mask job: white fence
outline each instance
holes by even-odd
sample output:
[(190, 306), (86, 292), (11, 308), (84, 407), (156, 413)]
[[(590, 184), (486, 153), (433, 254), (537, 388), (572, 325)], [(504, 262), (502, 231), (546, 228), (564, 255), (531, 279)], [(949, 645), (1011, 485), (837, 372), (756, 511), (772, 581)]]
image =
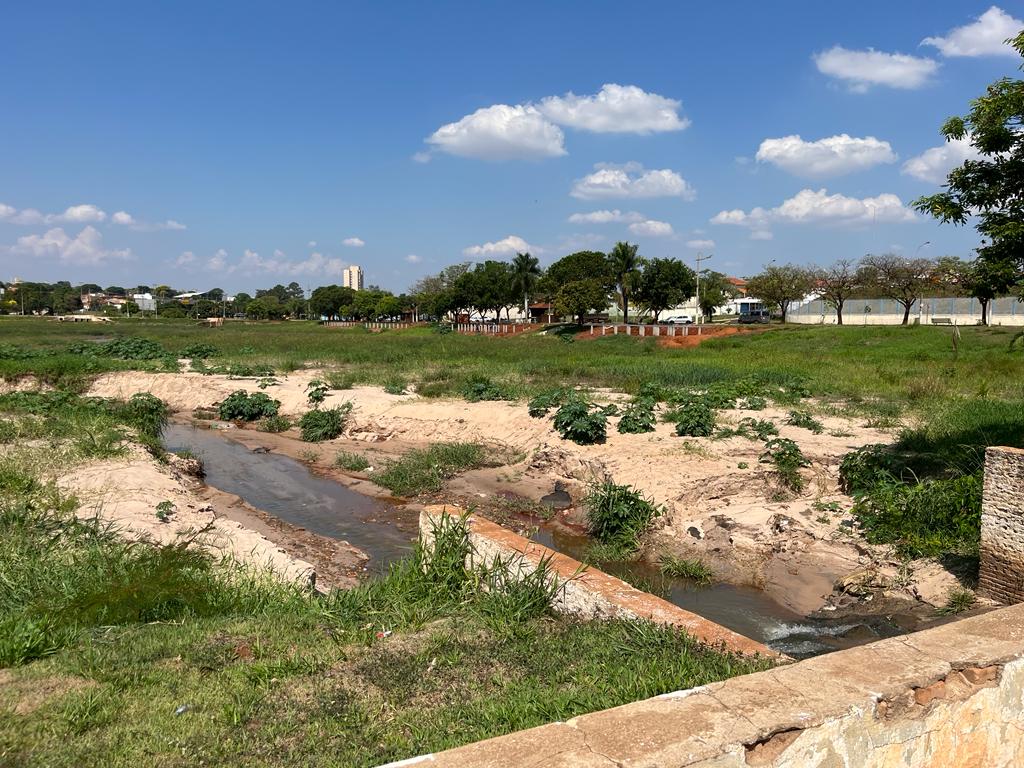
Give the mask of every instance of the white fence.
[[(981, 306), (977, 299), (961, 297), (944, 297), (919, 299), (911, 308), (909, 321), (928, 325), (935, 324), (975, 325), (981, 323)], [(892, 325), (902, 323), (904, 311), (902, 305), (891, 299), (851, 299), (844, 304), (843, 321), (848, 325)], [(809, 324), (835, 324), (837, 320), (835, 309), (822, 299), (815, 299), (791, 308), (787, 314), (787, 322)], [(989, 302), (988, 321), (990, 325), (1024, 326), (1024, 304), (1013, 297), (1003, 297)]]

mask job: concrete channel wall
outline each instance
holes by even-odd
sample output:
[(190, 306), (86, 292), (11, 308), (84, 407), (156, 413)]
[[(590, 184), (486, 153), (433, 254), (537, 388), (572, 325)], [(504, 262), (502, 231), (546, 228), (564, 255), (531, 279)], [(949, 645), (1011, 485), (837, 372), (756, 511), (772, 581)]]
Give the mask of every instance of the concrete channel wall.
[(989, 447), (986, 452), (981, 524), (979, 590), (983, 595), (1005, 603), (1024, 603), (1024, 450), (1006, 447)]
[[(638, 618), (681, 627), (695, 637), (711, 645), (723, 645), (728, 649), (742, 654), (781, 657), (777, 653), (760, 643), (648, 593), (639, 590), (619, 579), (592, 568), (586, 568), (578, 561), (527, 539), (484, 518), (470, 515), (466, 518), (472, 547), (471, 563), (492, 564), (498, 558), (522, 573), (534, 571), (542, 560), (546, 561), (552, 575), (562, 586), (553, 606), (556, 611), (586, 618)], [(438, 505), (425, 508), (420, 515), (420, 535), (429, 547), (435, 527), (444, 516), (461, 517), (465, 511), (452, 506)]]

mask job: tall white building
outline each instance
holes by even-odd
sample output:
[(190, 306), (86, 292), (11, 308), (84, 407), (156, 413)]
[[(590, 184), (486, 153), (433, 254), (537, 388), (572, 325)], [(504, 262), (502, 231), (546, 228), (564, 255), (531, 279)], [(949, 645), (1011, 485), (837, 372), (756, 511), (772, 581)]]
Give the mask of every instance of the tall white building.
[(357, 291), (362, 290), (364, 285), (364, 277), (362, 268), (357, 265), (351, 265), (344, 270), (343, 277), (343, 286)]

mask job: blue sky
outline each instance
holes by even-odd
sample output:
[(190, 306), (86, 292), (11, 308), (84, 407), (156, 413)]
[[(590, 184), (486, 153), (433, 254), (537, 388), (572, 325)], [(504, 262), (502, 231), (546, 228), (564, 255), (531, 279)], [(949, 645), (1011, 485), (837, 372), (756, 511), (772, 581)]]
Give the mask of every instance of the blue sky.
[(937, 128), (999, 76), (1019, 76), (1019, 59), (998, 42), (1023, 25), (1024, 3), (907, 1), (879, 3), (451, 3), (16, 3), (6, 10), (0, 34), (0, 184), (0, 279), (58, 280), (244, 290), (295, 280), (308, 287), (338, 281), (343, 264), (363, 265), (368, 281), (400, 292), (421, 276), (456, 261), (508, 256), (527, 247), (546, 264), (580, 247), (604, 249), (621, 238), (640, 243), (640, 254), (692, 259), (698, 251), (715, 254), (705, 265), (743, 276), (769, 262), (822, 263), (884, 251), (968, 257), (978, 238), (973, 230), (941, 227), (908, 211), (908, 201), (935, 190), (944, 170), (970, 153), (968, 147), (944, 147)]

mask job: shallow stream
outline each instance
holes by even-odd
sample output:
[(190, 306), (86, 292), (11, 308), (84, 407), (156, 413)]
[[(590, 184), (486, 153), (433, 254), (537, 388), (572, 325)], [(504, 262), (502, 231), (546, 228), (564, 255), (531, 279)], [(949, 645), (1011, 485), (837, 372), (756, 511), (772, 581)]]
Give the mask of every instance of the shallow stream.
[[(383, 501), (357, 493), (339, 483), (312, 473), (302, 462), (277, 454), (256, 452), (210, 429), (171, 424), (164, 431), (164, 447), (173, 451), (188, 449), (203, 460), (208, 485), (238, 496), (251, 505), (285, 521), (325, 537), (344, 540), (370, 555), (369, 570), (381, 573), (387, 564), (409, 553), (416, 534), (415, 519)], [(850, 619), (835, 622), (811, 620), (787, 610), (758, 589), (724, 583), (701, 585), (687, 580), (664, 578), (655, 567), (645, 563), (598, 563), (601, 568), (675, 604), (794, 657), (805, 657), (864, 643), (903, 632), (895, 625), (880, 618)], [(546, 546), (582, 561), (590, 539), (557, 529), (540, 528), (532, 538)]]

